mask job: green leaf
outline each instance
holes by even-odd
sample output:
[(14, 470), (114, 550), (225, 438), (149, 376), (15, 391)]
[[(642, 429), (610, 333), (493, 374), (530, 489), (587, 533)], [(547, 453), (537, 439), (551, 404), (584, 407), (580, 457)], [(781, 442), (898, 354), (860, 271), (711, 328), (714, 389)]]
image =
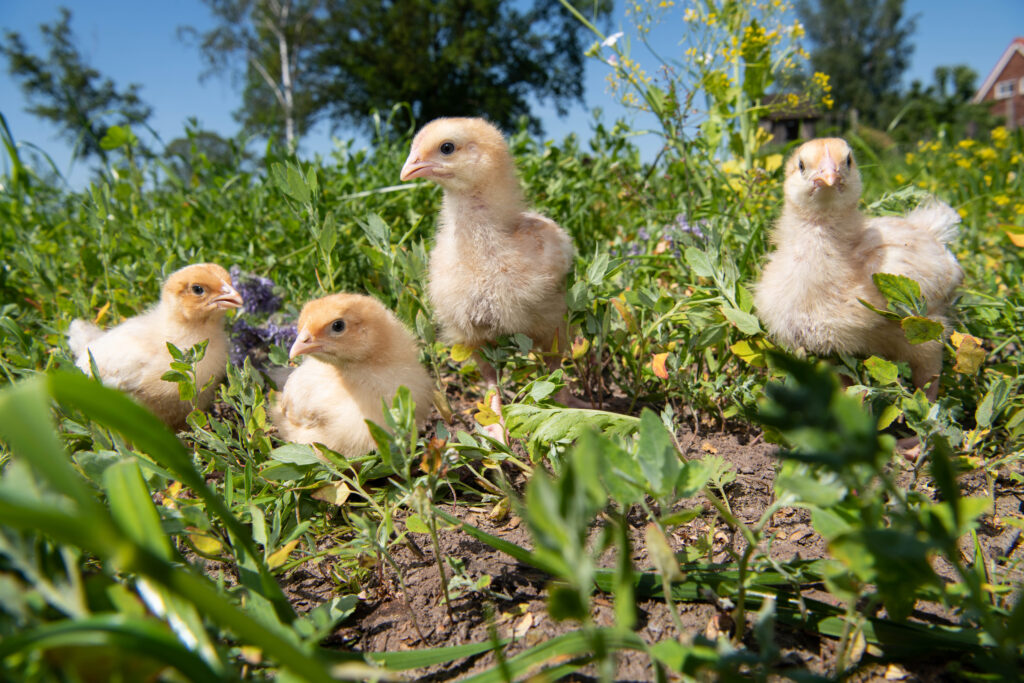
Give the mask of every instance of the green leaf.
[(312, 447), (308, 444), (289, 443), (276, 448), (270, 452), (269, 457), (274, 460), (284, 463), (300, 465), (310, 465), (323, 464), (324, 461), (318, 457)]
[(540, 401), (553, 394), (556, 389), (555, 383), (545, 380), (541, 380), (533, 383), (530, 390), (530, 397), (535, 401)]
[(122, 529), (137, 543), (147, 548), (162, 559), (170, 561), (175, 553), (161, 526), (160, 518), (136, 461), (132, 460), (123, 460), (106, 468), (103, 478), (112, 516)]
[(685, 249), (685, 257), (686, 261), (693, 271), (696, 276), (710, 278), (714, 276), (714, 270), (708, 257), (702, 250), (692, 246)]
[(877, 429), (881, 431), (890, 426), (903, 412), (899, 406), (891, 404), (884, 408), (878, 419), (877, 425)]
[(675, 487), (682, 466), (672, 437), (656, 414), (647, 407), (642, 412), (640, 419), (639, 436), (637, 444), (637, 460), (651, 490), (657, 498), (664, 498)]
[(731, 307), (725, 306), (722, 310), (726, 318), (738, 328), (741, 333), (751, 336), (763, 333), (758, 320), (754, 315)]
[(136, 139), (128, 126), (121, 126), (115, 125), (109, 127), (100, 141), (100, 147), (105, 150), (109, 151), (122, 147), (129, 147)]
[(901, 326), (909, 343), (914, 344), (919, 344), (940, 339), (944, 329), (942, 324), (938, 322), (925, 317), (913, 316), (908, 316), (901, 321)]
[(894, 363), (872, 355), (863, 362), (870, 376), (880, 385), (884, 386), (896, 383), (898, 380), (898, 366)]
[(588, 607), (583, 601), (578, 591), (568, 586), (560, 584), (548, 584), (548, 611), (552, 618), (557, 621), (572, 619), (582, 621), (587, 617)]
[(411, 532), (416, 533), (422, 533), (426, 534), (431, 532), (428, 526), (418, 514), (410, 514), (405, 521), (406, 529)]
[(921, 297), (921, 289), (917, 282), (905, 276), (885, 273), (874, 273), (872, 277), (873, 282), (892, 307), (899, 309), (900, 304), (915, 315), (925, 315), (927, 307)]
[(564, 440), (573, 440), (589, 429), (596, 429), (602, 433), (624, 435), (631, 434), (639, 426), (639, 419), (635, 417), (598, 410), (559, 408), (546, 408), (519, 403), (505, 406), (503, 412), (510, 435), (519, 438), (529, 436), (531, 443), (545, 443)]
[(606, 252), (600, 252), (595, 254), (588, 267), (585, 278), (586, 282), (592, 286), (599, 285), (603, 281), (608, 269), (609, 259), (609, 254)]

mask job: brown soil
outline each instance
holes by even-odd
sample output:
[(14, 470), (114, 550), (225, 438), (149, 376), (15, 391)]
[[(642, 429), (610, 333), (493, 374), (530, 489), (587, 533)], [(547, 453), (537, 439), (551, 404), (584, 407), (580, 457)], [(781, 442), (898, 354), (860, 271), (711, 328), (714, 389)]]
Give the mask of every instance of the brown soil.
[[(402, 578), (387, 564), (376, 568), (362, 593), (358, 609), (324, 644), (329, 647), (359, 652), (384, 652), (488, 642), (491, 623), (499, 638), (512, 641), (505, 651), (506, 659), (558, 635), (580, 628), (576, 622), (555, 622), (546, 611), (546, 586), (550, 578), (454, 528), (440, 532), (441, 554), (463, 561), (466, 578), (491, 577), (489, 594), (467, 593), (454, 598), (450, 616), (442, 598), (441, 583), (428, 535), (411, 534), (422, 555), (402, 543), (391, 548)], [(756, 521), (771, 501), (776, 466), (775, 447), (763, 442), (758, 432), (743, 428), (694, 434), (685, 430), (677, 436), (692, 458), (714, 453), (733, 464), (737, 477), (725, 489), (734, 514), (747, 523)], [(640, 600), (637, 605), (636, 633), (650, 644), (669, 638), (691, 639), (728, 626), (710, 601), (678, 604), (684, 633), (680, 633), (662, 600)], [(781, 651), (777, 673), (808, 671), (827, 676), (835, 674), (836, 641), (777, 624), (776, 643)], [(986, 557), (994, 563), (1005, 557), (1021, 561), (1020, 531), (1000, 520), (1021, 515), (1021, 485), (997, 480), (995, 512), (978, 533)], [(825, 558), (828, 553), (826, 542), (813, 530), (807, 511), (786, 508), (776, 513), (769, 526), (772, 558), (780, 560)], [(954, 680), (946, 662), (939, 657), (885, 664), (865, 656), (852, 681), (894, 680), (915, 681)], [(286, 577), (284, 588), (302, 612), (333, 596), (328, 560), (310, 563)], [(451, 514), (500, 538), (530, 549), (532, 542), (525, 523), (513, 515), (499, 521), (492, 519), (487, 508), (462, 505), (446, 507)], [(408, 673), (410, 680), (450, 681), (495, 667), (495, 655), (489, 653)], [(617, 656), (616, 680), (653, 681), (656, 672), (647, 653), (626, 650)], [(708, 511), (675, 531), (669, 541), (676, 553), (706, 536), (715, 517)], [(643, 547), (644, 515), (630, 516), (634, 568), (647, 571), (652, 566)], [(613, 596), (596, 591), (592, 601), (592, 618), (598, 626), (614, 625)], [(733, 539), (721, 524), (714, 534), (714, 561), (728, 562), (730, 545), (742, 551), (742, 539)], [(955, 623), (957, 617), (937, 605), (920, 605), (914, 618), (935, 623)], [(981, 474), (963, 480), (964, 494), (984, 495), (987, 483)], [(835, 599), (820, 587), (806, 591), (805, 596), (835, 604)], [(591, 680), (597, 671), (586, 667), (567, 680)], [(744, 645), (756, 651), (758, 647), (748, 627)], [(951, 578), (951, 568), (939, 564), (938, 572)], [(909, 467), (900, 480), (908, 485), (912, 478)], [(601, 557), (604, 566), (612, 566), (613, 556)]]

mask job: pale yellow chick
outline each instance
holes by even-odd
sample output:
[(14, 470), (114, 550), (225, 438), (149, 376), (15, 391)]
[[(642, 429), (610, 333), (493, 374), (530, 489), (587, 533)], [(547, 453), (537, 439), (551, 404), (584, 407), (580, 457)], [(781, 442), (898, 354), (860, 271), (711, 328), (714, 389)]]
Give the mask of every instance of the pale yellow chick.
[[(565, 279), (572, 266), (573, 248), (569, 235), (553, 220), (528, 209), (507, 144), (499, 130), (481, 118), (440, 118), (426, 125), (415, 137), (400, 179), (426, 178), (440, 185), (444, 192), (435, 245), (430, 257), (428, 294), (446, 341), (475, 348), (502, 335), (521, 333), (531, 338), (537, 350), (549, 353), (556, 342), (560, 353), (565, 352)], [(494, 370), (484, 363), (479, 366), (490, 384), (495, 380)], [(556, 366), (559, 360), (556, 354), (548, 363)]]
[(289, 376), (272, 414), (282, 439), (297, 443), (320, 443), (348, 457), (364, 455), (376, 447), (365, 420), (385, 426), (382, 400), (390, 406), (399, 386), (407, 386), (416, 405), (416, 421), (421, 427), (427, 420), (431, 411), (434, 382), (420, 363), (416, 340), (398, 319), (375, 298), (356, 294), (340, 293), (307, 302), (299, 317), (297, 338), (290, 351), (290, 357), (309, 356)]
[(69, 327), (68, 342), (78, 367), (90, 375), (90, 353), (103, 383), (124, 391), (146, 406), (172, 428), (182, 428), (193, 404), (179, 400), (178, 385), (160, 378), (169, 370), (172, 358), (165, 344), (169, 341), (182, 351), (208, 339), (206, 355), (197, 367), (197, 386), (202, 389), (212, 378), (215, 382), (194, 400), (198, 409), (208, 409), (216, 390), (216, 381), (224, 376), (228, 355), (228, 342), (223, 323), (225, 311), (242, 306), (242, 298), (234, 288), (229, 273), (217, 264), (205, 263), (187, 266), (173, 273), (163, 285), (160, 302), (147, 312), (129, 319), (105, 332), (87, 320), (75, 319)]
[(812, 140), (799, 147), (786, 164), (784, 209), (771, 237), (775, 247), (756, 287), (755, 306), (772, 337), (787, 348), (802, 348), (819, 356), (839, 352), (857, 355), (877, 355), (910, 363), (915, 386), (926, 389), (930, 399), (936, 398), (944, 348), (939, 341), (911, 345), (897, 322), (887, 320), (860, 304), (860, 298), (883, 310), (887, 304), (872, 280), (873, 273), (887, 273), (905, 276), (918, 282), (930, 316), (946, 324), (944, 314), (964, 274), (947, 246), (956, 236), (959, 216), (951, 207), (933, 199), (904, 217), (865, 218), (857, 208), (862, 188), (859, 171), (847, 142), (838, 138)]

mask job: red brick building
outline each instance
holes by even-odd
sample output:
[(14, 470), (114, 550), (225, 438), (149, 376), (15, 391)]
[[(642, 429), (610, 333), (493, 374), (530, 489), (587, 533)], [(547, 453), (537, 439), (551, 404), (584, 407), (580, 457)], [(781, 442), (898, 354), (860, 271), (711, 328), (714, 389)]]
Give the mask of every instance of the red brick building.
[(1018, 37), (1012, 41), (972, 99), (972, 103), (987, 103), (992, 114), (1003, 118), (1007, 127), (1012, 129), (1024, 126), (1024, 37)]

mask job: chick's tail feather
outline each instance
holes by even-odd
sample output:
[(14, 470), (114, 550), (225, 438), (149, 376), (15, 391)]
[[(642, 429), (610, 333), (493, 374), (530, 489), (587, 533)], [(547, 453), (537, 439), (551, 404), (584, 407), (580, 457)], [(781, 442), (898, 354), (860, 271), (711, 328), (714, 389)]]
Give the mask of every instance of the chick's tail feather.
[(84, 355), (89, 344), (101, 336), (103, 332), (100, 328), (88, 321), (81, 319), (76, 319), (72, 321), (68, 330), (68, 343), (69, 347), (76, 359)]
[(947, 204), (934, 198), (923, 203), (917, 208), (906, 216), (906, 220), (916, 228), (930, 232), (941, 244), (949, 244), (955, 239), (959, 232), (960, 216), (954, 209)]

